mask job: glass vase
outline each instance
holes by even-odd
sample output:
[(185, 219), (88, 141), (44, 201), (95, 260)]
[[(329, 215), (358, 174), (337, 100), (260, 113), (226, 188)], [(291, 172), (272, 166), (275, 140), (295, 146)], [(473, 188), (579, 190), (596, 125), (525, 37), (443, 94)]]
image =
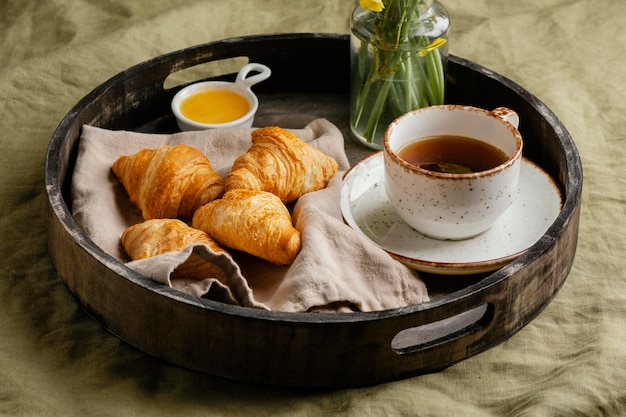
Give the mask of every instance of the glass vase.
[(443, 104), (445, 95), (445, 81), (447, 72), (449, 16), (445, 7), (435, 0), (384, 0), (385, 7), (380, 13), (358, 7), (352, 13), (350, 46), (351, 80), (350, 111), (350, 125), (353, 136), (364, 145), (376, 149), (382, 149), (384, 131), (395, 118), (411, 110), (432, 105)]

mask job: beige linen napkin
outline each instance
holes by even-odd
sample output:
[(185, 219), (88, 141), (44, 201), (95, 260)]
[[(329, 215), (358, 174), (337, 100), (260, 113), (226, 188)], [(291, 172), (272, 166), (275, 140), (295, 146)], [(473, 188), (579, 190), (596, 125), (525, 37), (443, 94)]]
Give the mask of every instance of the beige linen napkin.
[[(339, 206), (342, 177), (349, 165), (344, 149), (342, 133), (326, 119), (317, 119), (302, 129), (292, 131), (299, 137), (337, 160), (340, 169), (325, 189), (302, 196), (292, 209), (294, 225), (302, 234), (303, 248), (291, 266), (277, 266), (247, 254), (231, 251), (232, 256), (214, 253), (205, 245), (195, 245), (180, 251), (132, 262), (126, 256), (119, 240), (124, 229), (142, 220), (139, 210), (131, 204), (124, 189), (111, 171), (112, 164), (119, 156), (131, 154), (145, 148), (184, 143), (200, 150), (208, 157), (214, 169), (224, 177), (229, 171), (235, 158), (247, 151), (251, 145), (250, 128), (239, 128), (176, 133), (169, 135), (148, 134), (124, 131), (114, 131), (87, 126), (83, 127), (72, 185), (73, 214), (76, 220), (90, 238), (106, 252), (146, 277), (193, 295), (244, 306), (294, 312), (319, 311), (375, 311), (421, 303), (428, 300), (426, 287), (416, 273), (391, 258), (381, 249), (355, 232), (343, 223)], [(227, 272), (228, 280), (223, 283), (213, 277), (192, 280), (181, 278), (175, 273), (189, 264), (203, 260), (214, 262)]]

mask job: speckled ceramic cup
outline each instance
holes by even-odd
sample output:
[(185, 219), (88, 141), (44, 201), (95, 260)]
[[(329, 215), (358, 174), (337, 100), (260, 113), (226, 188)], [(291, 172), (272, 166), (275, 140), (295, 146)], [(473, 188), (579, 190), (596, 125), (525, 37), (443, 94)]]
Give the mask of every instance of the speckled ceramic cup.
[[(490, 111), (468, 106), (452, 105), (426, 107), (404, 114), (390, 124), (384, 135), (384, 155), (385, 189), (387, 197), (402, 219), (417, 231), (436, 239), (460, 240), (473, 237), (489, 229), (512, 203), (517, 193), (522, 154), (522, 138), (517, 128), (519, 121), (518, 115), (510, 109), (500, 108)], [(462, 136), (482, 141), (494, 146), (506, 153), (508, 159), (494, 168), (482, 171), (457, 174), (432, 171), (410, 164), (398, 156), (398, 151), (414, 142), (442, 135)]]

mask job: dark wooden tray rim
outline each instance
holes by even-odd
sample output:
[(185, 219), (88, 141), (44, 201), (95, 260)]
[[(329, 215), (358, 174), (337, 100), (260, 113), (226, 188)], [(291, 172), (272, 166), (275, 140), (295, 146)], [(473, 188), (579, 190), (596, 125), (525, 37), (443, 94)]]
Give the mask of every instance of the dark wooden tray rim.
[[(573, 140), (558, 118), (536, 97), (512, 81), (468, 60), (450, 55), (447, 102), (493, 108), (503, 105), (517, 110), (522, 120), (521, 130), (526, 140), (525, 155), (548, 171), (563, 190), (564, 202), (560, 215), (543, 237), (521, 257), (497, 271), (441, 288), (437, 276), (424, 277), (441, 294), (428, 303), (385, 311), (348, 314), (315, 314), (274, 312), (228, 305), (193, 297), (154, 283), (131, 270), (98, 248), (74, 222), (70, 208), (70, 181), (82, 124), (114, 129), (169, 132), (174, 128), (168, 102), (178, 89), (163, 90), (163, 81), (174, 71), (210, 61), (244, 56), (272, 67), (274, 76), (256, 90), (266, 107), (260, 107), (258, 120), (279, 124), (282, 116), (273, 112), (274, 106), (290, 108), (298, 96), (315, 102), (289, 121), (293, 123), (308, 122), (322, 106), (327, 110), (319, 112), (340, 127), (346, 139), (346, 151), (353, 163), (371, 152), (351, 141), (347, 126), (347, 97), (349, 86), (348, 35), (303, 33), (242, 37), (204, 44), (167, 54), (128, 69), (100, 85), (76, 104), (60, 123), (49, 144), (45, 166), (45, 181), (48, 198), (48, 235), (50, 256), (63, 284), (80, 305), (105, 328), (145, 352), (190, 369), (239, 380), (269, 384), (308, 387), (340, 387), (369, 385), (437, 371), (501, 343), (527, 324), (553, 299), (569, 273), (576, 249), (582, 185), (582, 166)], [(401, 333), (412, 339), (424, 333), (410, 331), (427, 325), (444, 332), (428, 342), (412, 341), (406, 347), (392, 348), (391, 344)], [(450, 333), (445, 330), (449, 321), (471, 312), (480, 313), (465, 326)], [(182, 318), (189, 323), (188, 328), (179, 328)]]

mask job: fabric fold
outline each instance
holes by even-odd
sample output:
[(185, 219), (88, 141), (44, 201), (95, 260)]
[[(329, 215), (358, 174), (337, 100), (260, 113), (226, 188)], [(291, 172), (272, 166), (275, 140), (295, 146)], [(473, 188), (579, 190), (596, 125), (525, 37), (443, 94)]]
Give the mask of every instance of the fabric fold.
[[(302, 249), (291, 266), (277, 266), (239, 251), (229, 250), (230, 255), (215, 253), (205, 245), (194, 245), (177, 252), (171, 252), (138, 261), (129, 261), (118, 239), (125, 229), (143, 220), (138, 209), (131, 204), (124, 189), (111, 171), (112, 164), (119, 156), (131, 154), (146, 148), (183, 143), (198, 149), (208, 157), (214, 169), (224, 177), (229, 171), (234, 160), (251, 146), (250, 128), (224, 129), (163, 135), (109, 130), (88, 126), (83, 127), (76, 166), (72, 180), (72, 200), (75, 219), (89, 237), (105, 251), (145, 277), (190, 294), (232, 304), (278, 311), (302, 312), (323, 311), (377, 311), (421, 303), (428, 300), (427, 288), (415, 272), (393, 259), (381, 249), (349, 228), (342, 220), (339, 203), (343, 175), (349, 168), (341, 133), (333, 124), (324, 119), (317, 119), (302, 129), (291, 130), (300, 138), (337, 160), (340, 169), (326, 188), (303, 196), (291, 207), (294, 225), (302, 234)], [(185, 272), (199, 267), (205, 262), (217, 265), (226, 273), (227, 279), (222, 281), (214, 276), (188, 278)]]

